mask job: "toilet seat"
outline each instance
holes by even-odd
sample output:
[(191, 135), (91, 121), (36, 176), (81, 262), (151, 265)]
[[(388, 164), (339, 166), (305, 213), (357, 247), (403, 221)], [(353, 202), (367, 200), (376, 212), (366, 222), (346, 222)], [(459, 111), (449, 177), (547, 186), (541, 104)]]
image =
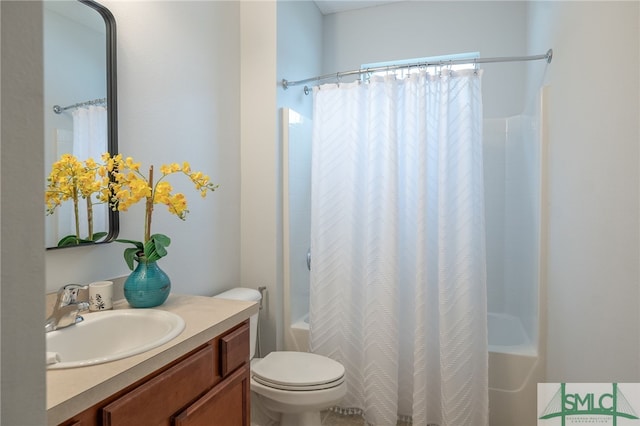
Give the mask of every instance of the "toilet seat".
[(263, 385), (276, 389), (280, 390), (293, 391), (308, 391), (328, 389), (333, 388), (339, 385), (344, 382), (344, 377), (336, 381), (332, 382), (314, 385), (304, 386), (289, 385), (273, 383), (262, 379), (256, 376), (253, 376), (254, 381)]
[(254, 380), (262, 385), (281, 390), (296, 391), (308, 391), (328, 389), (338, 386), (344, 382), (344, 367), (339, 363), (329, 358), (315, 354), (303, 352), (275, 351), (269, 354), (263, 359), (252, 366), (252, 375)]

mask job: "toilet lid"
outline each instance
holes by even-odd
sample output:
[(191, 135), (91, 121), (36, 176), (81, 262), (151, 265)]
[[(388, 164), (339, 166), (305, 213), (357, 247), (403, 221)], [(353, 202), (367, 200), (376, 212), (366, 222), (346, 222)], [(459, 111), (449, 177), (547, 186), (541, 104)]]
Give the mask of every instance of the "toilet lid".
[(344, 380), (344, 369), (343, 365), (329, 358), (315, 354), (303, 352), (273, 351), (252, 367), (252, 373), (255, 380), (260, 383), (281, 389), (300, 390), (305, 390), (319, 389), (337, 386)]

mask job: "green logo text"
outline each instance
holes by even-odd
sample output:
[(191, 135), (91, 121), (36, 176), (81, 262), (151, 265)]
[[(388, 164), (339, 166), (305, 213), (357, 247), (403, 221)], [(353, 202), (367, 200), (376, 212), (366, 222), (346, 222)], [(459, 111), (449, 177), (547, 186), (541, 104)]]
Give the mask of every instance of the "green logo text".
[[(543, 420), (560, 417), (562, 426), (565, 426), (566, 418), (572, 416), (611, 416), (613, 426), (617, 426), (617, 419), (620, 417), (630, 419), (638, 419), (637, 415), (625, 397), (619, 389), (616, 383), (612, 383), (612, 389), (611, 393), (607, 392), (601, 393), (588, 392), (582, 393), (578, 392), (572, 393), (566, 393), (566, 383), (561, 383), (560, 387), (546, 407), (539, 419)], [(584, 423), (589, 423), (586, 419)]]

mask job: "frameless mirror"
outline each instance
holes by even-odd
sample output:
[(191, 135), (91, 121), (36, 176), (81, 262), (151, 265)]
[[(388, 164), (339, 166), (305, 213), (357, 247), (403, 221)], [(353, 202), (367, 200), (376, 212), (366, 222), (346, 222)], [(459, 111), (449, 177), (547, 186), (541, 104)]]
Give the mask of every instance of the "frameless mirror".
[[(117, 153), (116, 33), (115, 20), (108, 9), (91, 0), (44, 0), (43, 5), (44, 52), (45, 176), (49, 176), (53, 165), (65, 154), (71, 154), (83, 163), (90, 157), (99, 162), (103, 152)], [(85, 207), (86, 200), (82, 200), (80, 208), (75, 207), (72, 200), (61, 201), (52, 213), (46, 215), (46, 248), (55, 248), (107, 242), (113, 240), (118, 235), (118, 213), (110, 210), (107, 204), (97, 202), (93, 194), (91, 207)], [(77, 238), (66, 239), (66, 243), (61, 242), (71, 235)]]

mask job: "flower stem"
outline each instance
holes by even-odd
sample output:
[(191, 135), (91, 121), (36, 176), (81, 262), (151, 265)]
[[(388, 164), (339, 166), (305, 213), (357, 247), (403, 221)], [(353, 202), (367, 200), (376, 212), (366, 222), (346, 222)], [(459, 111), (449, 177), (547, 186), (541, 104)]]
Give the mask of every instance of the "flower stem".
[(75, 223), (75, 232), (77, 239), (80, 239), (79, 215), (78, 198), (77, 189), (73, 188), (72, 194), (73, 193), (72, 199), (73, 198), (74, 211)]
[(154, 189), (153, 182), (153, 164), (149, 170), (149, 178), (148, 183), (150, 190), (151, 188), (151, 193), (146, 199), (145, 225), (145, 237), (144, 239), (145, 243), (150, 240), (151, 232), (151, 227), (153, 208), (153, 187)]
[(93, 210), (92, 205), (91, 196), (87, 196), (86, 198), (87, 212), (87, 219), (88, 235), (88, 239), (93, 240)]

